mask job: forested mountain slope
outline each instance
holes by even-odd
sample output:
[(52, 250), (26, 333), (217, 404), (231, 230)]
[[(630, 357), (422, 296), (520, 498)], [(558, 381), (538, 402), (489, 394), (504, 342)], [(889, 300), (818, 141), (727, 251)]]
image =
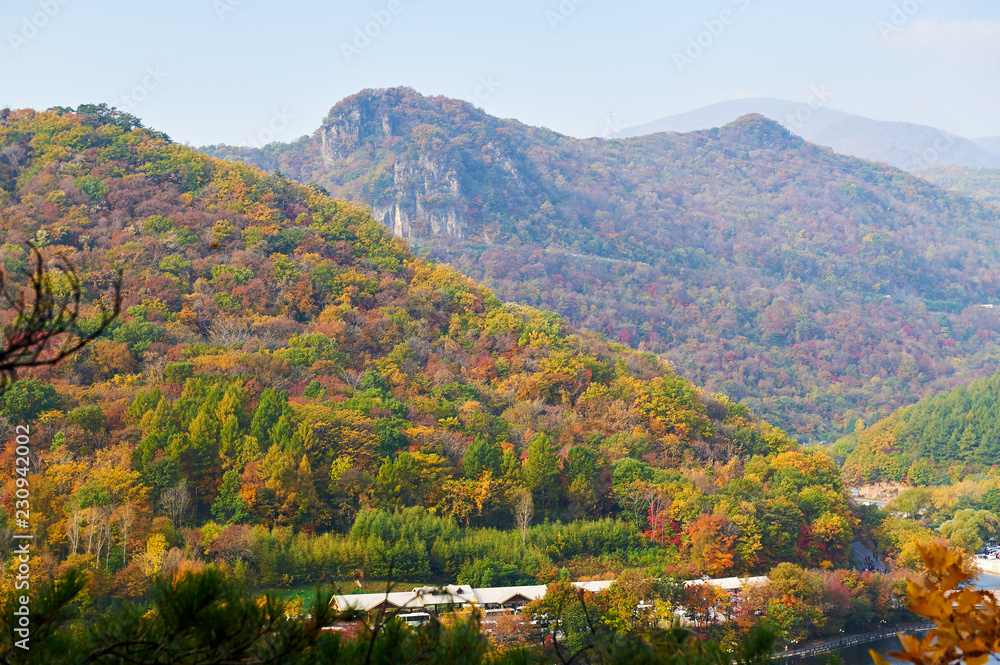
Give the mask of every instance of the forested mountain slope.
[[(24, 268), (29, 240), (75, 264), (91, 299), (105, 295), (118, 267), (125, 269), (124, 314), (103, 337), (60, 366), (34, 369), (0, 398), (4, 425), (30, 423), (33, 455), (30, 473), (34, 535), (42, 551), (37, 575), (77, 562), (95, 571), (90, 596), (141, 596), (152, 574), (215, 562), (250, 582), (287, 585), (362, 574), (421, 580), (484, 579), (483, 565), (535, 580), (551, 580), (562, 565), (596, 574), (637, 561), (658, 567), (689, 562), (699, 571), (759, 571), (786, 559), (811, 565), (844, 561), (855, 524), (835, 464), (821, 453), (800, 450), (790, 438), (738, 405), (695, 386), (658, 358), (574, 329), (558, 315), (500, 301), (493, 293), (450, 268), (416, 256), (360, 207), (249, 166), (206, 157), (103, 107), (0, 113), (0, 258), (9, 272)], [(15, 484), (12, 437), (6, 437), (0, 472), (3, 505), (12, 513)], [(476, 527), (512, 528), (517, 523), (524, 532), (462, 531)], [(550, 522), (589, 519), (570, 528)]]
[(844, 464), (845, 479), (851, 482), (874, 482), (880, 480), (905, 481), (915, 485), (946, 484), (959, 481), (968, 474), (988, 471), (1000, 462), (1000, 373), (991, 377), (926, 398), (855, 434), (856, 445)]
[(976, 168), (968, 168), (948, 166), (935, 166), (918, 172), (917, 175), (942, 188), (956, 191), (966, 195), (1000, 207), (1000, 169)]
[(860, 417), (870, 422), (924, 396), (992, 373), (998, 354), (999, 310), (979, 307), (996, 302), (1000, 211), (889, 167), (842, 156), (810, 144), (761, 116), (748, 116), (721, 128), (687, 134), (659, 134), (623, 140), (580, 140), (490, 116), (464, 102), (397, 89), (364, 91), (337, 104), (314, 136), (257, 150), (212, 146), (207, 153), (244, 160), (328, 188), (333, 194), (373, 206), (377, 219), (411, 242), (420, 254), (444, 259), (507, 299), (548, 309), (636, 348), (666, 355), (685, 375), (713, 390), (727, 393), (803, 439), (831, 436)]

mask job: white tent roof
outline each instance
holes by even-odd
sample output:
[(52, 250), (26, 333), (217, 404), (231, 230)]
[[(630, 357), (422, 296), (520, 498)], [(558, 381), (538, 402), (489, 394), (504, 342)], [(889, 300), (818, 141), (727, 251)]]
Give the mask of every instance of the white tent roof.
[(341, 611), (349, 609), (354, 609), (362, 611), (369, 611), (386, 601), (391, 605), (397, 608), (414, 609), (424, 607), (416, 593), (412, 592), (398, 592), (367, 594), (335, 595), (333, 601)]
[(613, 581), (585, 581), (581, 582), (573, 582), (572, 585), (579, 588), (582, 588), (587, 591), (597, 593), (607, 589), (612, 585)]
[(689, 580), (685, 582), (685, 586), (705, 584), (711, 584), (719, 587), (727, 591), (734, 591), (740, 589), (749, 584), (759, 584), (768, 582), (769, 578), (765, 576), (756, 576), (754, 577), (732, 577), (709, 579), (706, 580), (702, 579)]
[[(419, 587), (407, 592), (341, 595), (335, 595), (332, 600), (340, 610), (353, 609), (369, 611), (387, 601), (391, 606), (402, 609), (417, 609), (432, 605), (503, 604), (519, 596), (529, 601), (544, 597), (547, 590), (547, 585), (522, 585), (502, 587), (474, 588), (467, 585), (449, 585), (445, 587)], [(577, 587), (596, 592), (606, 589), (611, 585), (612, 581), (574, 582)]]
[(512, 598), (519, 595), (530, 600), (544, 597), (547, 589), (547, 585), (525, 585), (521, 586), (495, 587), (473, 589), (479, 604), (502, 604), (507, 602)]
[(449, 585), (445, 587), (422, 587), (414, 588), (412, 592), (417, 595), (424, 606), (431, 605), (462, 605), (477, 602), (477, 598), (472, 588), (467, 585)]
[[(353, 609), (368, 611), (380, 606), (385, 600), (393, 607), (401, 609), (419, 609), (427, 606), (442, 605), (465, 605), (469, 604), (488, 605), (493, 604), (502, 605), (519, 596), (530, 601), (544, 597), (547, 590), (547, 585), (524, 585), (501, 587), (473, 588), (468, 585), (449, 585), (445, 587), (418, 587), (406, 592), (342, 595), (333, 596), (333, 601), (340, 610)], [(573, 586), (595, 593), (608, 589), (614, 581), (598, 581), (574, 582)], [(725, 583), (739, 578), (725, 578)], [(700, 579), (688, 583), (702, 583)]]

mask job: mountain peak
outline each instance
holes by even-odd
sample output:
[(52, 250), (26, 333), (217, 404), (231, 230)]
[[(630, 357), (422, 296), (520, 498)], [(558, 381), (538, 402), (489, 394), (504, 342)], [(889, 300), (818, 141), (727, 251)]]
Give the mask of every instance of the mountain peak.
[(460, 124), (489, 117), (481, 110), (465, 101), (438, 95), (432, 96), (424, 95), (410, 87), (401, 87), (365, 89), (340, 101), (332, 108), (323, 123), (325, 127), (340, 125), (352, 125), (364, 135), (373, 133), (387, 136), (401, 136), (419, 124)]
[(366, 88), (337, 102), (331, 109), (329, 115), (333, 115), (356, 109), (385, 106), (394, 106), (404, 102), (419, 103), (427, 98), (411, 87), (403, 86), (388, 88)]
[(793, 134), (778, 122), (758, 113), (750, 113), (741, 116), (735, 120), (719, 128), (708, 131), (718, 132), (721, 138), (738, 138), (740, 143), (748, 144), (752, 147), (768, 148), (794, 146), (804, 143), (801, 138)]
[[(800, 102), (768, 98), (751, 98), (722, 102), (621, 130), (614, 136), (621, 139), (665, 132), (685, 133), (724, 127), (750, 114), (759, 114), (777, 121), (794, 134), (813, 144), (829, 147), (842, 154), (888, 164), (907, 171), (917, 171), (932, 165), (952, 165), (979, 168), (1000, 168), (1000, 141), (988, 139), (971, 140), (948, 134), (934, 127), (910, 123), (881, 121), (851, 114), (825, 106), (825, 93), (817, 89), (813, 98)], [(947, 141), (948, 149), (928, 152), (928, 148), (941, 143), (942, 139)]]

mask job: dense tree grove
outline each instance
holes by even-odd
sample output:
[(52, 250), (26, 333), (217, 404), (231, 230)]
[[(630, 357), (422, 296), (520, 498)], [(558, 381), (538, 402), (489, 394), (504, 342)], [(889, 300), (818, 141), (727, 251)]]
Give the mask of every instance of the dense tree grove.
[[(666, 133), (620, 140), (576, 139), (490, 116), (466, 102), (396, 89), (363, 91), (338, 103), (314, 136), (255, 150), (212, 145), (204, 151), (318, 183), (336, 195), (371, 205), (380, 221), (409, 239), (420, 255), (444, 259), (507, 300), (544, 308), (634, 348), (665, 354), (687, 378), (750, 407), (801, 440), (835, 438), (860, 418), (870, 423), (917, 399), (993, 373), (1000, 329), (1000, 310), (980, 306), (997, 304), (999, 210), (890, 167), (843, 156), (805, 142), (762, 116), (747, 117), (724, 127), (682, 135)], [(975, 175), (982, 191), (995, 182), (995, 172)]]
[(1000, 374), (923, 399), (868, 428), (861, 427), (838, 443), (840, 452), (846, 453), (844, 476), (848, 482), (859, 483), (889, 480), (917, 486), (949, 484), (960, 480), (970, 474), (986, 472), (996, 465), (1000, 455)]
[[(32, 369), (0, 399), (5, 432), (21, 421), (31, 427), (32, 526), (41, 555), (32, 571), (39, 579), (75, 566), (90, 572), (83, 604), (146, 597), (156, 576), (217, 567), (251, 585), (274, 586), (392, 577), (418, 581), (551, 581), (569, 575), (609, 575), (634, 566), (656, 573), (761, 572), (783, 562), (827, 567), (845, 562), (856, 523), (835, 465), (823, 452), (800, 449), (788, 436), (722, 395), (712, 395), (674, 372), (668, 362), (590, 333), (575, 333), (559, 315), (508, 303), (445, 265), (415, 256), (359, 206), (330, 198), (319, 188), (199, 154), (104, 106), (0, 113), (0, 258), (9, 272), (25, 266), (29, 241), (48, 253), (61, 253), (76, 267), (87, 294), (80, 325), (84, 333), (104, 322), (98, 305), (124, 269), (122, 313), (84, 352), (57, 366)], [(14, 506), (13, 444), (7, 436), (0, 458), (1, 531), (7, 533)], [(0, 585), (9, 589), (15, 562), (6, 549)]]

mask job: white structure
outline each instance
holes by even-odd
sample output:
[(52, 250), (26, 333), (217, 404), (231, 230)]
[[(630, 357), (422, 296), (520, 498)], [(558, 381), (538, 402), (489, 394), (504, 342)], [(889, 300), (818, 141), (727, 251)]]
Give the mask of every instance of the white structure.
[(572, 583), (574, 587), (582, 588), (587, 591), (595, 593), (598, 593), (607, 589), (612, 585), (613, 581), (585, 581), (583, 582), (576, 582)]
[[(547, 585), (529, 585), (502, 587), (474, 588), (467, 585), (449, 585), (445, 587), (418, 587), (408, 592), (398, 592), (367, 594), (335, 595), (333, 601), (339, 611), (354, 609), (366, 612), (382, 610), (404, 610), (442, 609), (475, 605), (485, 610), (516, 610), (546, 595)], [(573, 586), (595, 593), (608, 589), (614, 581), (573, 582)]]
[(479, 588), (473, 590), (476, 597), (476, 604), (486, 610), (499, 609), (512, 609), (516, 610), (533, 601), (545, 596), (547, 589), (547, 585), (522, 585), (520, 586)]
[(731, 577), (711, 579), (701, 579), (689, 580), (685, 582), (685, 587), (694, 585), (709, 584), (717, 586), (732, 595), (737, 593), (744, 587), (750, 585), (764, 584), (769, 582), (769, 578), (765, 576), (756, 576), (752, 577)]
[[(685, 581), (685, 588), (695, 586), (708, 584), (718, 587), (727, 593), (732, 601), (737, 601), (740, 591), (748, 586), (766, 584), (771, 580), (766, 576), (754, 576), (752, 577), (731, 577), (710, 579), (704, 578)], [(683, 625), (690, 625), (695, 621), (688, 614), (687, 607), (681, 606), (674, 611)], [(713, 608), (708, 610), (708, 617), (711, 622), (726, 622), (728, 618)]]
[(974, 560), (975, 566), (982, 572), (993, 574), (1000, 574), (1000, 559), (986, 558), (978, 555)]

